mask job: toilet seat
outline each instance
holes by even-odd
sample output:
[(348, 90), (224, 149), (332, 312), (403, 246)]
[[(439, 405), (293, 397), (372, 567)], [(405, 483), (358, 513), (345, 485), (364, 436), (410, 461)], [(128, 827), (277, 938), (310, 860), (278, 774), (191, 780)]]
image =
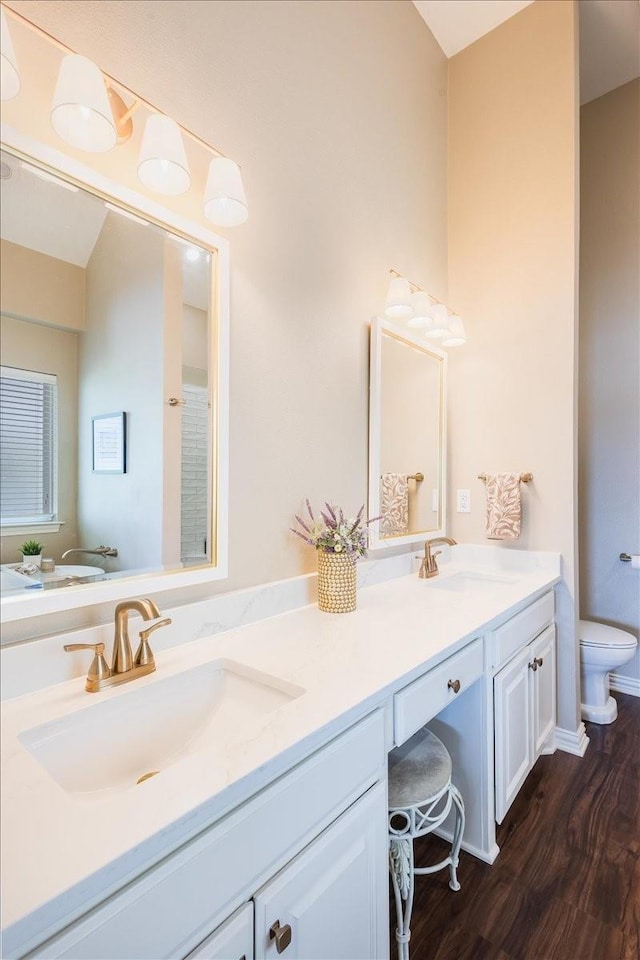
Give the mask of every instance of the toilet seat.
[(581, 646), (597, 648), (621, 649), (635, 649), (638, 642), (634, 636), (628, 632), (608, 625), (591, 621), (580, 620), (578, 625), (580, 642)]

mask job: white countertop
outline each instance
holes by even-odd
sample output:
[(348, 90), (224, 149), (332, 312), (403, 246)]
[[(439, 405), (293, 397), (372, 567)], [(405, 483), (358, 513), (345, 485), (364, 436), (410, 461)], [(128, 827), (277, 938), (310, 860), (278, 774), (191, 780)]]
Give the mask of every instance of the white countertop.
[[(505, 558), (498, 572), (513, 575), (513, 582), (491, 583), (463, 595), (438, 588), (438, 580), (422, 581), (415, 574), (359, 590), (357, 612), (332, 616), (310, 606), (157, 653), (157, 673), (96, 695), (102, 702), (128, 696), (134, 689), (222, 656), (304, 688), (306, 692), (271, 715), (248, 743), (240, 730), (229, 730), (225, 745), (184, 757), (138, 787), (86, 797), (64, 791), (17, 740), (20, 732), (75, 711), (90, 709), (94, 701), (77, 679), (7, 701), (2, 705), (2, 867), (4, 954), (13, 955), (36, 945), (276, 778), (418, 676), (560, 581), (560, 555), (499, 551)], [(472, 570), (479, 557), (469, 548), (442, 569), (443, 580), (462, 570)]]

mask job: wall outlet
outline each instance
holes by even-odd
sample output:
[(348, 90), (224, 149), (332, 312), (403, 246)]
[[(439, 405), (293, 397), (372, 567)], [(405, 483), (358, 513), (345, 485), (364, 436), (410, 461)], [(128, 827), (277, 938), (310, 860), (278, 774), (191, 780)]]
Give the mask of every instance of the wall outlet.
[(456, 491), (457, 495), (457, 513), (471, 513), (471, 495), (469, 489), (459, 489)]

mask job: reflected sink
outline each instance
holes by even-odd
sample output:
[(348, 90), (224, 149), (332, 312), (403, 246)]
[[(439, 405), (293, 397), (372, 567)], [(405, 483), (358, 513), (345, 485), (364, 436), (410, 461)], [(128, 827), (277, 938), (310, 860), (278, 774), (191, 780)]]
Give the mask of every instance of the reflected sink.
[(61, 718), (23, 732), (18, 739), (46, 771), (63, 789), (71, 793), (92, 794), (129, 788), (157, 773), (184, 757), (209, 747), (241, 741), (257, 735), (267, 719), (279, 708), (305, 692), (303, 688), (227, 659), (219, 659), (157, 681), (107, 701), (99, 702)]
[(448, 577), (439, 575), (427, 581), (428, 585), (438, 589), (448, 590), (454, 592), (471, 592), (493, 587), (497, 585), (512, 584), (517, 582), (518, 578), (513, 576), (467, 571), (460, 571)]
[(40, 572), (39, 577), (44, 583), (54, 582), (58, 580), (63, 580), (69, 578), (81, 578), (86, 581), (105, 579), (105, 573), (103, 569), (99, 567), (90, 565), (76, 565), (56, 564), (55, 569), (50, 572)]

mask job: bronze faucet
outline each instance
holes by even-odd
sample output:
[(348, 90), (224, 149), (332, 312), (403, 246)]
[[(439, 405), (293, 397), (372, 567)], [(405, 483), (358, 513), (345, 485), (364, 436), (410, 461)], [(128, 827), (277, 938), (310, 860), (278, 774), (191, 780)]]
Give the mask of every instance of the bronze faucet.
[[(87, 692), (95, 692), (102, 688), (127, 682), (155, 671), (155, 660), (147, 639), (153, 631), (172, 622), (170, 618), (157, 619), (162, 616), (155, 603), (149, 599), (132, 599), (120, 603), (116, 606), (114, 643), (111, 668), (107, 665), (104, 655), (105, 643), (89, 644), (68, 644), (63, 647), (68, 652), (85, 649), (94, 650), (94, 658), (89, 668), (85, 685)], [(138, 612), (145, 621), (158, 620), (140, 633), (140, 642), (134, 658), (128, 632), (128, 620), (130, 611)]]
[(431, 546), (441, 543), (452, 546), (457, 544), (453, 538), (443, 536), (432, 539), (425, 542), (425, 554), (421, 564), (418, 576), (422, 579), (432, 578), (438, 575), (439, 571), (436, 558), (442, 551), (436, 551), (432, 553)]

